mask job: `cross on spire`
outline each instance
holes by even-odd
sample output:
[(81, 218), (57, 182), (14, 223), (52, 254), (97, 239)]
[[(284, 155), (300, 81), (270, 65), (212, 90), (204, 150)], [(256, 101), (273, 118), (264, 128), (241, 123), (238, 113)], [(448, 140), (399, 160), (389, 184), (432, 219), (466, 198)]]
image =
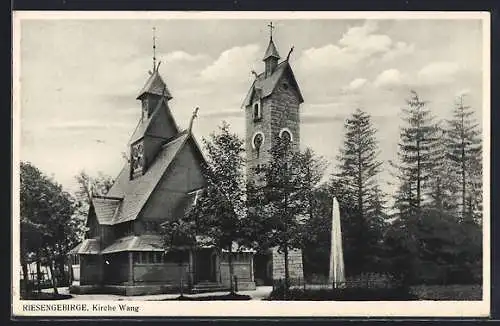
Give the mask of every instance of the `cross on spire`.
[(272, 40), (273, 33), (273, 29), (275, 29), (275, 27), (272, 22), (272, 20), (267, 26), (269, 27), (270, 31), (270, 39)]
[(156, 29), (157, 28), (153, 27), (153, 73), (156, 69), (156, 33)]

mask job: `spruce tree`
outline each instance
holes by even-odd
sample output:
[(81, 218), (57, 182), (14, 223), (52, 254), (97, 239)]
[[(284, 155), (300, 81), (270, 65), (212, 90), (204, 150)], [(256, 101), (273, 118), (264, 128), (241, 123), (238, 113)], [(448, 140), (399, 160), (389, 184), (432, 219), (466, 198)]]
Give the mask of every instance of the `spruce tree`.
[(447, 154), (451, 167), (453, 175), (457, 180), (460, 212), (460, 220), (463, 221), (469, 218), (473, 218), (474, 212), (481, 212), (482, 208), (482, 158), (481, 134), (478, 124), (473, 117), (474, 113), (471, 107), (464, 104), (464, 97), (460, 96), (457, 101), (453, 110), (453, 118), (448, 121), (447, 139)]
[(438, 130), (430, 110), (427, 106), (426, 101), (421, 100), (416, 91), (411, 91), (411, 95), (407, 102), (407, 106), (402, 109), (403, 115), (403, 121), (407, 124), (400, 128), (400, 138), (398, 155), (399, 159), (399, 164), (394, 165), (398, 168), (398, 177), (400, 182), (400, 186), (395, 199), (396, 199), (395, 205), (399, 210), (402, 217), (415, 216), (420, 215), (422, 204), (425, 199), (429, 199), (432, 187), (430, 181), (436, 166), (439, 151), (438, 144)]
[(455, 196), (457, 189), (456, 185), (457, 181), (453, 173), (452, 165), (450, 163), (447, 154), (446, 130), (441, 126), (437, 126), (436, 133), (437, 139), (436, 143), (435, 160), (432, 174), (429, 179), (429, 192), (430, 201), (428, 207), (447, 214), (453, 213), (456, 209), (456, 201)]
[[(378, 144), (376, 138), (376, 131), (371, 122), (370, 116), (358, 108), (345, 122), (345, 136), (343, 145), (337, 158), (339, 162), (338, 168), (339, 172), (333, 175), (332, 184), (336, 184), (337, 194), (341, 186), (349, 195), (340, 198), (351, 198), (354, 211), (348, 228), (353, 238), (364, 242), (356, 245), (358, 249), (358, 259), (365, 262), (368, 267), (369, 263), (368, 257), (373, 257), (375, 248), (381, 237), (382, 221), (384, 196), (379, 187), (377, 177), (379, 175), (382, 162), (377, 159), (378, 154)], [(348, 203), (338, 201), (343, 206)]]

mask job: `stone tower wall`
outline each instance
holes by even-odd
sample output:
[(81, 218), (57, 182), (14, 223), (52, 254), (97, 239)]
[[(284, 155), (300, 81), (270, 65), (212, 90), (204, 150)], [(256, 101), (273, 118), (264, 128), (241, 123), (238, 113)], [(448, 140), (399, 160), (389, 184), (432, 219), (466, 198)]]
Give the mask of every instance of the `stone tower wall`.
[[(300, 103), (298, 91), (290, 79), (291, 77), (286, 71), (278, 82), (276, 87), (271, 95), (263, 99), (256, 98), (255, 95), (251, 102), (252, 104), (245, 108), (246, 128), (246, 136), (245, 140), (246, 148), (246, 157), (247, 179), (252, 180), (253, 176), (252, 169), (258, 165), (268, 162), (269, 158), (269, 151), (273, 143), (279, 136), (280, 132), (283, 128), (287, 128), (292, 134), (294, 148), (295, 147), (298, 151), (300, 147)], [(290, 250), (288, 259), (289, 274), (291, 279), (304, 279), (303, 269), (302, 250)], [(273, 248), (271, 257), (272, 261), (272, 276), (273, 280), (285, 279), (285, 266), (284, 255), (278, 252), (277, 248)], [(253, 137), (256, 132), (262, 132), (265, 138), (262, 147), (258, 154), (253, 148)], [(261, 109), (261, 121), (255, 122), (253, 118), (253, 105), (259, 102)]]
[[(271, 121), (270, 125), (272, 138), (273, 142), (278, 137), (281, 129), (284, 128), (288, 128), (292, 133), (294, 145), (298, 148), (300, 144), (300, 123), (299, 98), (296, 91), (284, 75), (279, 82), (274, 92), (266, 103), (269, 111), (271, 112)], [(284, 84), (289, 85), (285, 88)]]

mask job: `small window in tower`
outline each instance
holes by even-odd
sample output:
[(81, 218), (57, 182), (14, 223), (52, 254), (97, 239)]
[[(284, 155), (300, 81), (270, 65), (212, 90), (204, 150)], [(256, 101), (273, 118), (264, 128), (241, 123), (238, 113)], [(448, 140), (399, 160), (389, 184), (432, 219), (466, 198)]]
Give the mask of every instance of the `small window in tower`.
[(279, 136), (283, 142), (287, 144), (293, 141), (293, 139), (291, 131), (287, 128), (282, 128), (279, 134)]
[(287, 90), (289, 86), (288, 83), (283, 83), (283, 87), (286, 91)]
[(148, 118), (148, 103), (147, 99), (143, 99), (142, 102), (142, 119), (144, 120)]
[(261, 119), (261, 108), (259, 104), (260, 103), (255, 103), (253, 107), (253, 117), (254, 121), (260, 121)]
[(260, 132), (259, 132), (254, 135), (252, 143), (254, 149), (258, 152), (259, 152), (261, 147), (264, 140), (263, 134)]

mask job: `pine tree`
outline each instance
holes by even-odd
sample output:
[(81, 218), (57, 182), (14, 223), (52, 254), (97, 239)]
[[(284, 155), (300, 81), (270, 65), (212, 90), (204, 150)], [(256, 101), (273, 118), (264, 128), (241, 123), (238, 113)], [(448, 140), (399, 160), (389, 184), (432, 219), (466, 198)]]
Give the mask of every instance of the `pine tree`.
[(317, 197), (317, 188), (323, 177), (327, 164), (325, 160), (321, 157), (316, 155), (312, 149), (308, 148), (305, 151), (298, 153), (297, 157), (299, 160), (298, 165), (301, 170), (301, 185), (300, 189), (302, 192), (302, 197), (305, 214), (309, 220), (310, 219), (314, 218), (317, 213), (315, 209), (319, 204), (319, 201)]
[(429, 178), (429, 194), (430, 198), (429, 207), (433, 209), (447, 214), (452, 213), (456, 210), (456, 202), (455, 198), (457, 182), (452, 170), (452, 166), (449, 161), (447, 154), (446, 130), (440, 126), (437, 126), (436, 133), (437, 139), (436, 143), (435, 160), (433, 169), (433, 173)]
[(420, 215), (423, 201), (430, 197), (431, 184), (430, 180), (435, 168), (438, 156), (438, 151), (437, 140), (438, 142), (437, 128), (432, 115), (425, 101), (421, 100), (416, 91), (411, 91), (410, 99), (407, 100), (407, 107), (402, 109), (404, 115), (403, 120), (407, 125), (400, 128), (400, 138), (398, 155), (399, 157), (399, 164), (395, 165), (398, 169), (400, 185), (399, 191), (397, 192), (395, 205), (400, 211), (401, 217), (416, 216)]
[(474, 112), (471, 107), (464, 104), (464, 97), (460, 96), (453, 110), (453, 118), (448, 121), (447, 139), (447, 155), (450, 162), (453, 175), (457, 180), (459, 190), (456, 192), (459, 194), (460, 220), (463, 221), (473, 216), (475, 212), (482, 212), (482, 158), (481, 133), (478, 125), (473, 116)]
[[(358, 108), (345, 123), (345, 136), (343, 145), (337, 158), (339, 162), (338, 168), (339, 172), (333, 175), (332, 183), (336, 184), (337, 194), (341, 186), (349, 195), (340, 196), (341, 199), (351, 198), (354, 212), (348, 228), (353, 229), (348, 234), (354, 231), (353, 238), (364, 242), (357, 245), (359, 259), (369, 265), (369, 257), (373, 256), (373, 251), (381, 237), (383, 207), (384, 197), (378, 185), (377, 175), (379, 175), (382, 162), (377, 160), (378, 152), (378, 144), (376, 138), (376, 131), (371, 122), (370, 116)], [(340, 205), (344, 206), (346, 202), (339, 201)]]

